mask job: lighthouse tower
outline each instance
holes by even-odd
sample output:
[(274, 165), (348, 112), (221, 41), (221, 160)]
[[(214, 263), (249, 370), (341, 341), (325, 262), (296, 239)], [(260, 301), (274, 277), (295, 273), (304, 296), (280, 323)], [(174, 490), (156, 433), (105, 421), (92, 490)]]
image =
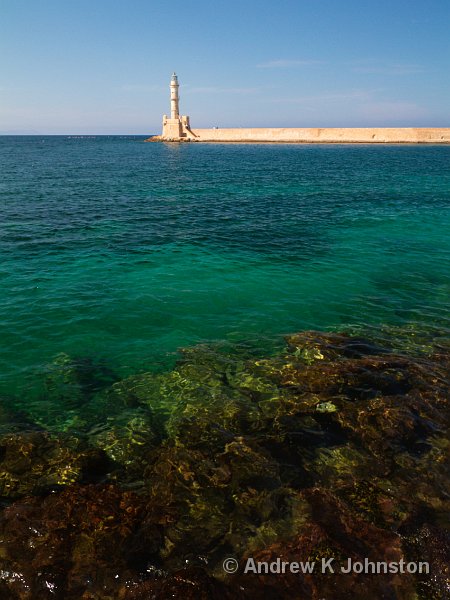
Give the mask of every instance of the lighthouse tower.
[(189, 138), (193, 136), (190, 131), (189, 116), (180, 116), (179, 111), (179, 95), (178, 91), (179, 87), (178, 78), (175, 72), (174, 72), (171, 79), (170, 86), (170, 97), (171, 111), (170, 118), (165, 115), (163, 117), (163, 122), (162, 137), (171, 140), (176, 140), (182, 138)]
[(174, 72), (171, 79), (170, 86), (171, 111), (171, 119), (175, 120), (179, 118), (179, 99), (178, 88), (179, 90), (178, 78), (175, 72)]

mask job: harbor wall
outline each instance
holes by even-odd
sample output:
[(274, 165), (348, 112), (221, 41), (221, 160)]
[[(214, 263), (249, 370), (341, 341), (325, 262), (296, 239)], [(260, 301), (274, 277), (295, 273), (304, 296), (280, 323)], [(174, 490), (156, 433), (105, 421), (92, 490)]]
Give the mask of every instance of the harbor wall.
[(254, 142), (307, 143), (419, 143), (450, 144), (450, 128), (223, 128), (199, 129), (195, 128), (188, 131), (187, 140), (201, 142)]

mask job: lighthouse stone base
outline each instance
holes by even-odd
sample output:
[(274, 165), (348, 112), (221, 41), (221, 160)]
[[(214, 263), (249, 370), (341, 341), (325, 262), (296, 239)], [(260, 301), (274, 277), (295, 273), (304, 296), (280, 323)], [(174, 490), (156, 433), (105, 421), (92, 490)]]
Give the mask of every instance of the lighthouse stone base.
[(165, 114), (163, 117), (162, 138), (167, 139), (173, 140), (191, 138), (195, 137), (190, 130), (189, 116), (181, 116), (177, 118), (168, 118)]

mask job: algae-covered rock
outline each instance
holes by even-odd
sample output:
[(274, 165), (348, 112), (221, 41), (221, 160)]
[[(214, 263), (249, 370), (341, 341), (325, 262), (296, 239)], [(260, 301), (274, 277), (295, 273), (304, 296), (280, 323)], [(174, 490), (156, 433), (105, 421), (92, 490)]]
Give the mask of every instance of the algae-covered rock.
[(165, 544), (164, 557), (173, 565), (181, 566), (180, 556), (197, 556), (207, 551), (217, 553), (224, 546), (243, 546), (262, 521), (269, 521), (272, 514), (276, 513), (280, 503), (274, 501), (276, 491), (281, 485), (276, 463), (267, 452), (255, 446), (251, 447), (241, 437), (225, 445), (224, 451), (214, 455), (166, 441), (161, 452), (155, 451), (152, 464), (146, 473), (146, 480), (154, 509), (159, 506), (159, 513), (167, 515), (168, 523), (165, 529)]
[(371, 327), (367, 325), (361, 326), (352, 326), (347, 328), (346, 334), (352, 338), (363, 335), (370, 339), (372, 344), (382, 346), (386, 348), (391, 352), (413, 357), (429, 356), (439, 348), (442, 348), (447, 354), (450, 347), (450, 338), (448, 330), (444, 322), (441, 327), (438, 322), (433, 325), (429, 324), (425, 329), (420, 323), (414, 322), (410, 322), (402, 325), (382, 324)]
[[(292, 572), (288, 569), (277, 574), (270, 573), (250, 576), (240, 571), (233, 579), (234, 584), (240, 584), (250, 598), (260, 599), (270, 597), (282, 599), (297, 598), (331, 598), (338, 600), (346, 600), (350, 598), (366, 598), (370, 600), (381, 598), (398, 598), (402, 600), (409, 600), (415, 596), (415, 580), (410, 574), (400, 576), (390, 573), (342, 573), (339, 568), (346, 567), (349, 558), (354, 562), (364, 562), (366, 557), (375, 562), (399, 561), (405, 558), (400, 536), (390, 531), (379, 528), (352, 514), (346, 505), (335, 498), (331, 492), (316, 487), (301, 494), (310, 506), (309, 516), (300, 532), (290, 538), (262, 549), (258, 552), (242, 558), (241, 565), (251, 558), (256, 562), (275, 563), (279, 561), (315, 564), (311, 572)], [(329, 559), (331, 568), (322, 568), (322, 560), (326, 564)]]
[(448, 527), (444, 529), (432, 524), (427, 523), (416, 528), (411, 524), (406, 525), (403, 532), (404, 536), (403, 546), (408, 559), (417, 563), (425, 561), (429, 566), (431, 577), (424, 573), (418, 573), (417, 578), (417, 590), (419, 598), (445, 600), (449, 595), (450, 565), (450, 534)]
[[(395, 598), (399, 600), (445, 598), (445, 577), (432, 574), (353, 574), (312, 573), (251, 576), (223, 574), (223, 558), (271, 560), (319, 561), (323, 558), (388, 561), (428, 559), (441, 573), (448, 558), (445, 528), (448, 524), (449, 382), (450, 353), (442, 339), (410, 354), (363, 335), (305, 332), (288, 336), (286, 347), (276, 355), (261, 358), (205, 345), (183, 350), (176, 367), (165, 373), (140, 373), (119, 381), (87, 386), (70, 360), (61, 357), (51, 375), (46, 416), (35, 420), (42, 426), (72, 433), (51, 435), (31, 423), (18, 430), (20, 419), (15, 417), (15, 429), (0, 436), (4, 496), (10, 501), (20, 497), (0, 518), (0, 593), (7, 597), (31, 600), (40, 597), (83, 598), (206, 597), (279, 598)], [(90, 486), (85, 481), (115, 481), (115, 486)], [(41, 498), (24, 498), (24, 494), (40, 494)]]
[(122, 408), (131, 407), (137, 407), (141, 404), (150, 404), (153, 397), (158, 398), (159, 388), (159, 382), (160, 378), (152, 373), (142, 373), (130, 376), (120, 381), (114, 383), (108, 391), (108, 395), (112, 400), (114, 404), (120, 404)]
[(313, 331), (306, 331), (286, 336), (288, 354), (296, 357), (306, 364), (312, 364), (319, 360), (335, 360), (341, 358), (360, 358), (364, 356), (375, 355), (379, 355), (388, 352), (386, 348), (366, 338), (358, 336), (351, 336), (345, 333), (328, 333)]
[(108, 368), (104, 362), (94, 360), (89, 357), (71, 357), (65, 353), (61, 353), (55, 357), (52, 363), (47, 365), (45, 379), (45, 394), (47, 398), (58, 398), (61, 402), (72, 403), (77, 407), (80, 400), (83, 401), (89, 400), (96, 392), (110, 385), (117, 378), (112, 370)]
[[(147, 562), (152, 560), (160, 544), (160, 534), (157, 526), (147, 530), (145, 537), (140, 540), (141, 546), (136, 546), (132, 534), (140, 524), (144, 508), (141, 498), (132, 492), (124, 492), (114, 486), (75, 486), (67, 488), (59, 494), (52, 494), (45, 498), (34, 498), (14, 504), (5, 509), (0, 519), (0, 575), (6, 598), (15, 597), (26, 600), (53, 598), (64, 600), (68, 598), (117, 598), (119, 589), (128, 580), (139, 579), (140, 567), (144, 570)], [(8, 573), (17, 575), (4, 576)]]
[(107, 417), (105, 422), (91, 429), (88, 436), (90, 444), (102, 450), (115, 464), (115, 476), (121, 479), (141, 479), (147, 466), (148, 454), (155, 446), (159, 442), (159, 438), (153, 427), (152, 415), (148, 409), (137, 408), (135, 409), (128, 409), (120, 413)]
[(134, 407), (145, 406), (150, 409), (154, 415), (156, 423), (163, 429), (166, 421), (176, 406), (188, 402), (199, 404), (217, 396), (223, 396), (224, 390), (229, 389), (224, 386), (223, 375), (227, 362), (226, 357), (209, 350), (208, 347), (200, 346), (193, 349), (184, 349), (182, 358), (174, 369), (170, 372), (161, 374), (143, 373), (131, 376), (114, 384), (108, 391), (109, 398), (115, 403), (119, 402), (125, 407)]
[(206, 570), (199, 567), (190, 567), (177, 571), (167, 577), (138, 582), (133, 585), (127, 585), (125, 591), (124, 600), (166, 600), (170, 598), (179, 598), (185, 600), (248, 600), (248, 596), (237, 585), (232, 587), (228, 586), (209, 575)]
[(68, 436), (54, 436), (42, 431), (32, 431), (0, 435), (0, 496), (11, 499), (31, 494), (42, 494), (59, 487), (69, 485), (75, 482), (101, 479), (105, 476), (109, 467), (107, 459), (103, 452), (88, 447), (77, 438)]
[(21, 410), (34, 423), (45, 429), (55, 432), (82, 431), (89, 427), (93, 413), (89, 406), (98, 393), (109, 387), (117, 378), (113, 371), (102, 360), (95, 360), (89, 357), (72, 357), (65, 353), (60, 353), (45, 368), (40, 381), (40, 393), (18, 399), (14, 403), (17, 409)]

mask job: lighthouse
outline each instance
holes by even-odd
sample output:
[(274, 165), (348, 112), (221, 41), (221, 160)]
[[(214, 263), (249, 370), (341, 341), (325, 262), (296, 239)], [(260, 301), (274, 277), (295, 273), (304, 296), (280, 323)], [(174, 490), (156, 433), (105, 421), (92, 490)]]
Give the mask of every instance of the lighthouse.
[(191, 138), (193, 135), (190, 130), (189, 116), (180, 116), (179, 111), (179, 87), (178, 78), (175, 72), (172, 75), (170, 83), (170, 118), (166, 115), (163, 116), (163, 120), (162, 137), (169, 140), (175, 140)]
[(171, 79), (170, 86), (171, 113), (171, 119), (179, 119), (179, 99), (178, 88), (179, 90), (178, 78), (175, 72), (174, 72)]

